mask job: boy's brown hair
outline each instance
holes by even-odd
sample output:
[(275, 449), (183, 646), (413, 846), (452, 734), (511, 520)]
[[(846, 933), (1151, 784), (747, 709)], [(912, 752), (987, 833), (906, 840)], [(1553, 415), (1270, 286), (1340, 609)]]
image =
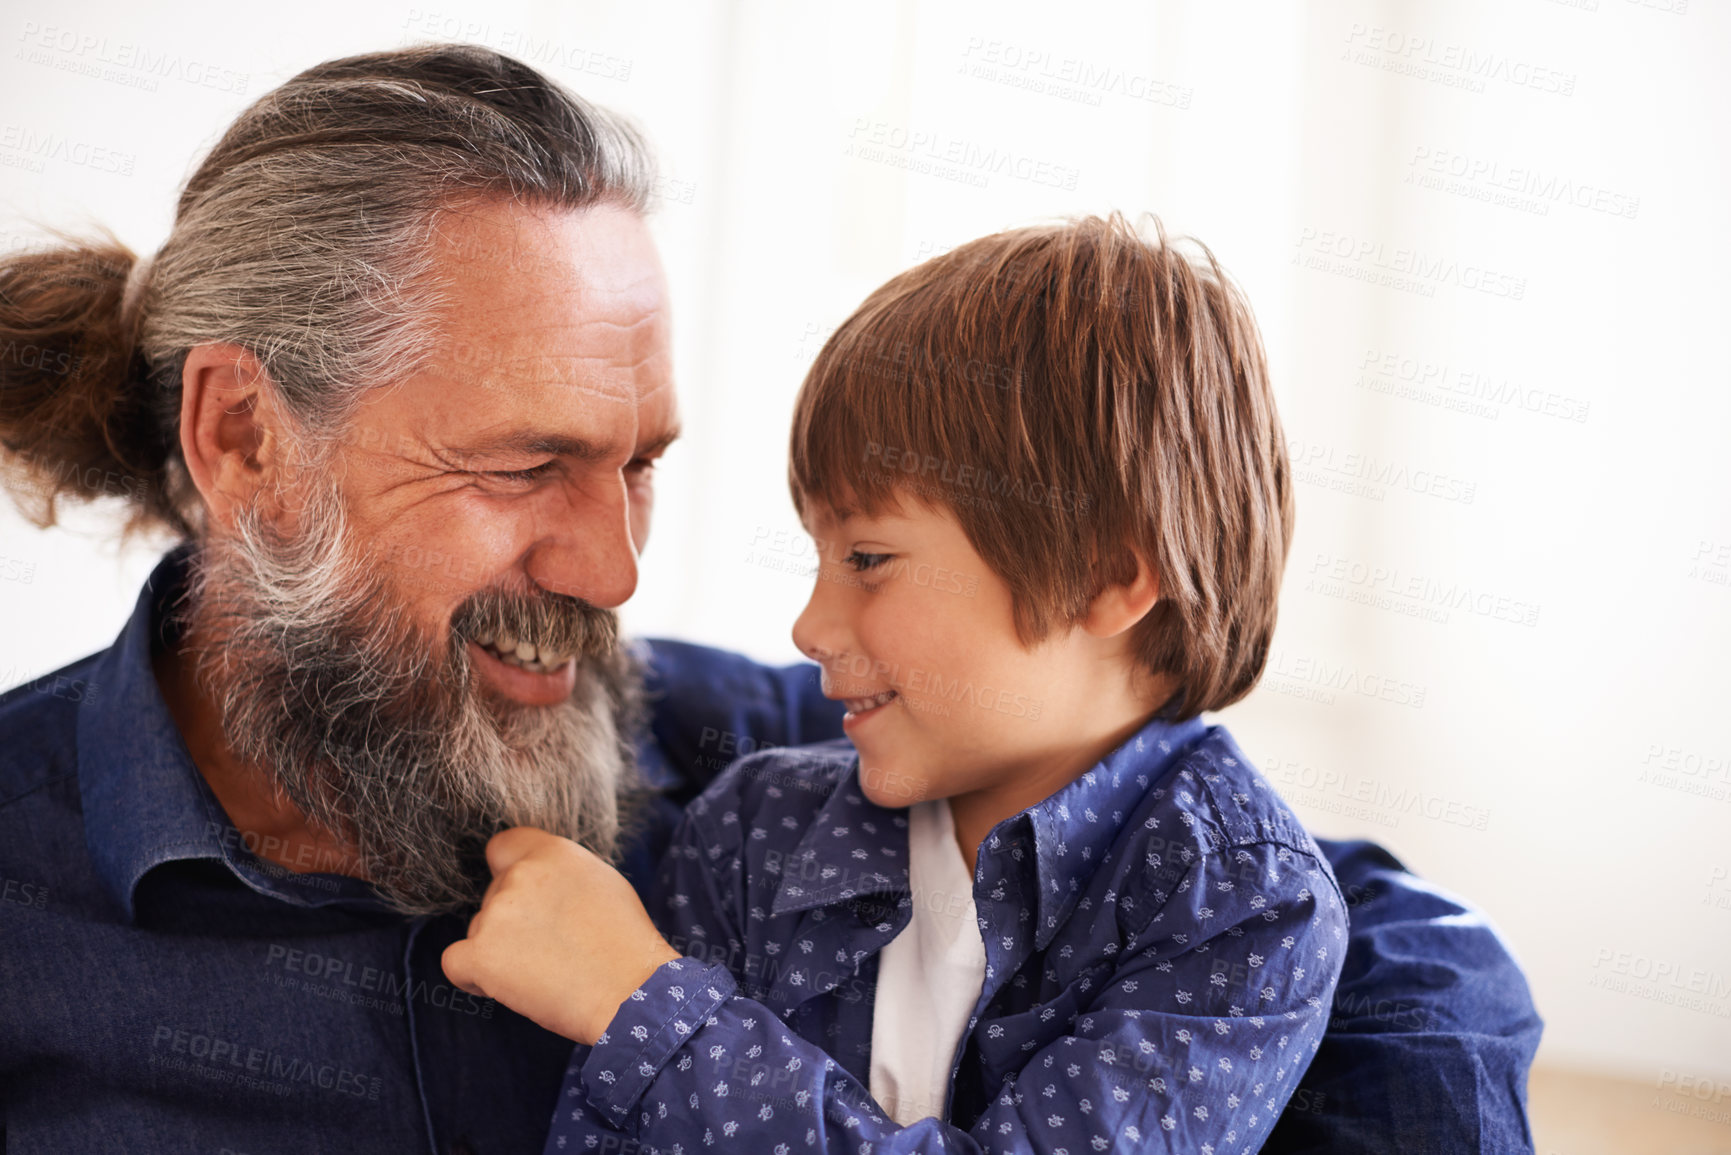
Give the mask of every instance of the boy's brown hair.
[(1161, 598), (1131, 636), (1141, 666), (1174, 676), (1179, 688), (1159, 713), (1175, 720), (1226, 706), (1250, 692), (1266, 662), (1294, 517), (1289, 462), (1250, 305), (1204, 245), (1194, 258), (1176, 250), (1156, 218), (1149, 238), (1117, 214), (1008, 231), (968, 243), (902, 273), (871, 294), (825, 343), (801, 388), (793, 422), (789, 480), (798, 509), (814, 501), (839, 512), (879, 513), (905, 496), (954, 513), (975, 549), (1012, 591), (1018, 637), (1027, 646), (1080, 619), (1102, 588), (1134, 579), (1137, 553), (1158, 573)]

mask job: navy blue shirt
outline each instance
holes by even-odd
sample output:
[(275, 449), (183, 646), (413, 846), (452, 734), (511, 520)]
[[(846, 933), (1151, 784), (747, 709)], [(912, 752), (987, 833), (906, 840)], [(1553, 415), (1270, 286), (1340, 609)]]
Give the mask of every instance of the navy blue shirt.
[[(0, 1137), (7, 1152), (407, 1153), (537, 1151), (546, 1137), (571, 1045), (502, 1007), (453, 990), (438, 967), (441, 951), (463, 931), (462, 918), (407, 919), (386, 909), (367, 885), (338, 874), (289, 872), (251, 853), (195, 769), (153, 680), (150, 652), (164, 643), (164, 610), (184, 583), (184, 554), (176, 552), (152, 576), (114, 647), (0, 696), (0, 1095)], [(1523, 1090), (1540, 1026), (1522, 975), (1498, 938), (1464, 903), (1437, 893), (1372, 844), (1322, 842), (1350, 907), (1351, 935), (1327, 1035), (1264, 1150), (1270, 1152), (1529, 1151)], [(705, 646), (650, 642), (651, 733), (640, 752), (657, 794), (625, 856), (624, 870), (645, 891), (683, 808), (737, 754), (839, 736), (841, 706), (821, 698), (815, 667), (770, 668)]]
[[(163, 644), (164, 612), (184, 583), (184, 552), (159, 565), (114, 647), (0, 697), (0, 1146), (10, 1153), (133, 1152), (283, 1153), (528, 1152), (540, 1149), (571, 1044), (505, 1008), (452, 988), (439, 967), (443, 948), (465, 932), (464, 917), (406, 918), (389, 910), (368, 884), (339, 874), (290, 872), (251, 853), (194, 766), (152, 676), (151, 648)], [(641, 750), (646, 774), (659, 790), (626, 857), (626, 871), (644, 883), (684, 804), (744, 740), (786, 744), (835, 732), (841, 708), (821, 698), (813, 667), (770, 670), (730, 655), (674, 644), (655, 647), (650, 690), (658, 736)], [(692, 678), (715, 685), (716, 695), (682, 712), (691, 729), (668, 725), (665, 714)]]
[(878, 954), (911, 920), (907, 811), (876, 806), (861, 793), (857, 755), (846, 741), (756, 755), (733, 766), (692, 804), (663, 866), (652, 907), (674, 946), (692, 957), (665, 964), (624, 1004), (594, 1049), (578, 1048), (548, 1152), (604, 1147), (691, 1151), (729, 1137), (743, 1149), (835, 1152), (1164, 1151), (1230, 1155), (1259, 1150), (1322, 1040), (1347, 939), (1347, 904), (1317, 846), (1223, 728), (1194, 719), (1174, 725), (1156, 720), (1046, 800), (997, 824), (981, 845), (972, 887), (986, 954), (985, 978), (952, 1065), (953, 1094), (946, 1115), (899, 1127), (868, 1094)]

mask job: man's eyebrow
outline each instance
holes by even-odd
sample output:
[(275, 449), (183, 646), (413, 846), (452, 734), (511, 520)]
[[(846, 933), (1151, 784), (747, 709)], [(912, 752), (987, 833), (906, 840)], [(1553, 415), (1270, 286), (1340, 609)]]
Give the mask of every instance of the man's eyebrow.
[(635, 452), (635, 457), (646, 457), (653, 456), (662, 452), (682, 435), (682, 429), (675, 427), (666, 431), (651, 441), (639, 447)]
[(548, 455), (573, 458), (585, 462), (601, 461), (611, 455), (607, 445), (585, 439), (553, 434), (522, 432), (461, 446), (450, 447), (449, 452), (460, 456), (471, 457), (498, 454)]
[[(466, 457), (500, 454), (546, 455), (571, 458), (585, 463), (603, 461), (612, 455), (609, 445), (581, 438), (546, 433), (524, 432), (504, 435), (498, 438), (462, 446), (452, 446), (449, 452)], [(663, 433), (652, 441), (634, 450), (633, 457), (653, 456), (664, 450), (681, 435), (682, 430), (675, 428)]]

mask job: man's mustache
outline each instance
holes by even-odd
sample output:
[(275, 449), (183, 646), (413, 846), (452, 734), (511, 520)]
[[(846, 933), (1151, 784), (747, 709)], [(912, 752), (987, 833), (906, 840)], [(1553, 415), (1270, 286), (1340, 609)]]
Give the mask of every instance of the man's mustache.
[(543, 655), (572, 655), (593, 659), (611, 657), (619, 647), (619, 627), (617, 614), (580, 598), (544, 590), (528, 593), (491, 589), (475, 593), (462, 603), (452, 617), (452, 636), (459, 641), (488, 639), (497, 644), (503, 638), (534, 645)]

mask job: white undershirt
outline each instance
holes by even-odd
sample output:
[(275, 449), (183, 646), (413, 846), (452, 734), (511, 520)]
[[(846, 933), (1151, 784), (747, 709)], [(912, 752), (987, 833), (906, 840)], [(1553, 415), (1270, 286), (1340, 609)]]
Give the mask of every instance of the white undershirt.
[(955, 1053), (983, 987), (986, 962), (973, 894), (973, 882), (958, 844), (947, 799), (917, 803), (909, 809), (909, 865), (913, 907), (912, 919), (880, 953), (871, 1045), (870, 1093), (903, 1127), (928, 1116), (944, 1117)]

